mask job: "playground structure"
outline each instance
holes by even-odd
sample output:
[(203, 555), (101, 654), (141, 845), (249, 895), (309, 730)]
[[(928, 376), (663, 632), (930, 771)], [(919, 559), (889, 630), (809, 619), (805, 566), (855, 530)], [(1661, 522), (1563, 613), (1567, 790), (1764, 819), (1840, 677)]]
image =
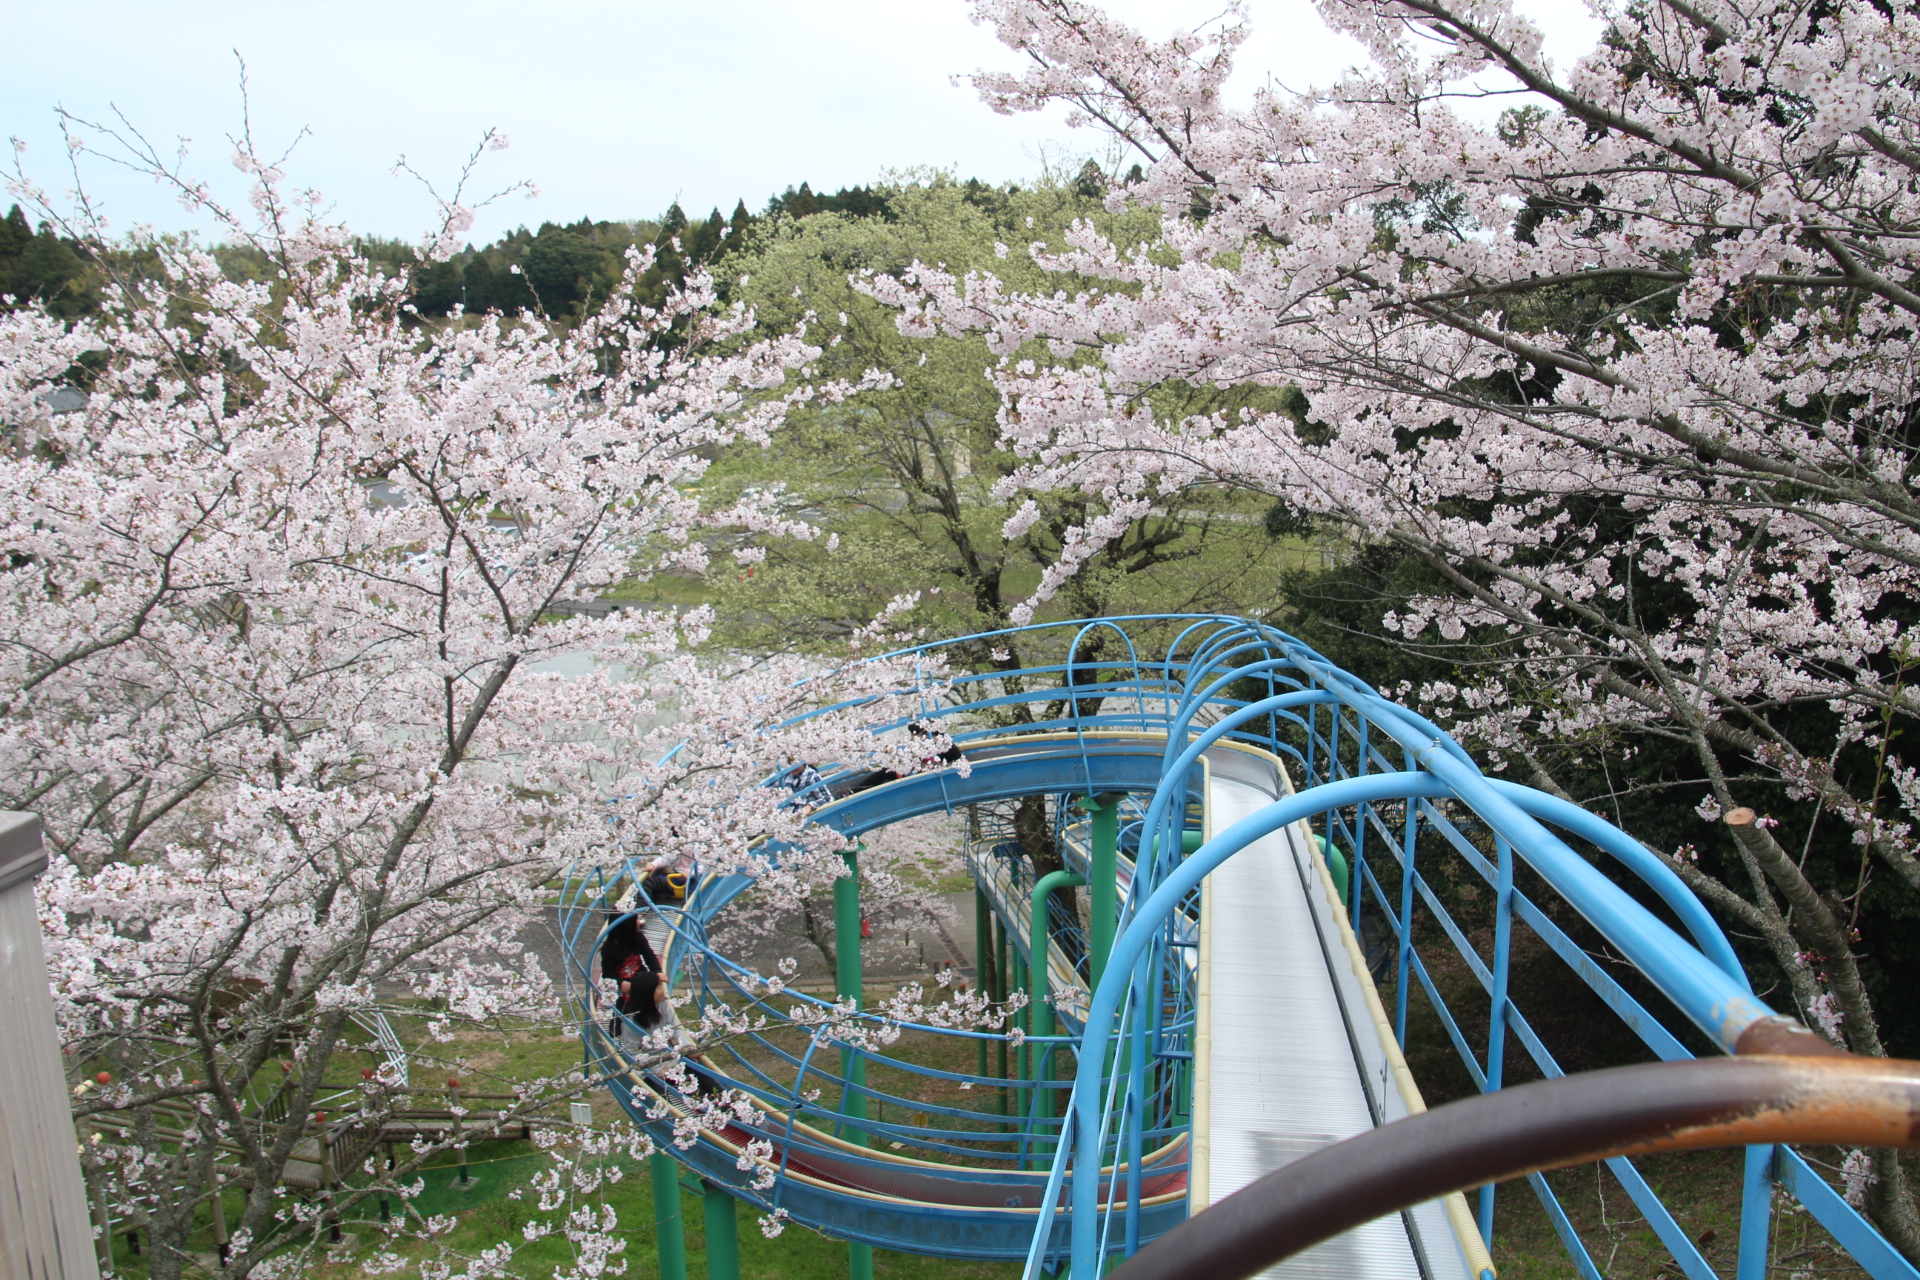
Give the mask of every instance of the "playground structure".
[[(1029, 1276), (1063, 1267), (1091, 1277), (1273, 1170), (1426, 1109), (1401, 1052), (1422, 1000), (1480, 1091), (1496, 1095), (1517, 1072), (1551, 1081), (1563, 1074), (1553, 1047), (1510, 988), (1517, 948), (1551, 956), (1661, 1063), (1796, 1043), (1795, 1027), (1755, 998), (1722, 931), (1676, 875), (1631, 837), (1569, 802), (1484, 774), (1444, 732), (1269, 626), (1241, 618), (1140, 617), (1023, 628), (1029, 650), (1052, 644), (1058, 661), (1006, 672), (988, 661), (1000, 634), (942, 642), (914, 651), (957, 672), (929, 685), (919, 718), (940, 723), (966, 761), (848, 792), (859, 768), (819, 764), (830, 797), (812, 815), (850, 838), (906, 818), (1044, 797), (1061, 868), (1040, 874), (1016, 833), (981, 820), (967, 843), (977, 894), (977, 980), (995, 996), (1031, 992), (1017, 1037), (912, 1025), (889, 1053), (822, 1040), (802, 1024), (829, 1000), (772, 988), (712, 945), (716, 922), (753, 881), (742, 874), (705, 875), (675, 923), (666, 963), (677, 993), (766, 1016), (772, 1026), (701, 1058), (698, 1076), (751, 1094), (765, 1115), (672, 1145), (691, 1100), (658, 1073), (639, 1070), (610, 1038), (594, 957), (607, 905), (652, 851), (574, 871), (562, 900), (570, 985), (583, 1010), (587, 1058), (659, 1145), (656, 1191), (678, 1160), (731, 1207), (731, 1197), (850, 1242), (855, 1275), (872, 1247), (949, 1257), (1024, 1259)], [(1498, 1253), (1498, 1195), (1490, 1184), (1472, 1197), (1442, 1193), (1357, 1226), (1283, 1264), (1282, 1275), (1487, 1280)], [(1796, 1199), (1869, 1276), (1920, 1276), (1792, 1147), (1768, 1143), (1745, 1148), (1735, 1280), (1763, 1280), (1777, 1188)], [(1718, 1274), (1627, 1154), (1605, 1164), (1689, 1280)], [(835, 883), (839, 994), (861, 997), (857, 873)], [(1545, 1175), (1526, 1178), (1581, 1276), (1602, 1273)], [(1060, 905), (1065, 888), (1085, 893), (1085, 917)]]

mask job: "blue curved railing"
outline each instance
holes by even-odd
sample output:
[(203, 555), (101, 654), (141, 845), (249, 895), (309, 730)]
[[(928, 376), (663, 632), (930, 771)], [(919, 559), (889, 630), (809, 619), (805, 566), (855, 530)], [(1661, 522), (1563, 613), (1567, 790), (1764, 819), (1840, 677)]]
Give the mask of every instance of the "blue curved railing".
[[(1180, 1197), (1150, 1193), (1183, 1178), (1194, 991), (1187, 951), (1202, 878), (1261, 834), (1304, 820), (1348, 862), (1354, 933), (1386, 943), (1377, 978), (1391, 990), (1393, 1032), (1404, 1046), (1417, 987), (1476, 1088), (1506, 1083), (1513, 1044), (1541, 1076), (1561, 1074), (1557, 1059), (1509, 990), (1517, 934), (1530, 932), (1657, 1058), (1730, 1050), (1744, 1029), (1773, 1013), (1753, 994), (1722, 930), (1676, 875), (1630, 836), (1567, 801), (1484, 774), (1447, 734), (1273, 627), (1238, 618), (1145, 616), (1027, 627), (928, 644), (893, 655), (945, 673), (919, 718), (937, 719), (969, 756), (971, 776), (940, 769), (839, 798), (814, 815), (850, 836), (920, 813), (1027, 795), (1054, 796), (1057, 827), (1072, 797), (1127, 792), (1121, 839), (1132, 865), (1111, 955), (1087, 999), (1085, 1023), (1038, 1046), (1072, 1067), (1070, 1080), (1049, 1086), (838, 1047), (829, 1055), (795, 1029), (821, 998), (782, 993), (799, 1018), (775, 1007), (765, 980), (713, 950), (708, 929), (751, 880), (722, 876), (703, 884), (680, 922), (679, 968), (698, 998), (764, 1014), (776, 1027), (726, 1048), (706, 1066), (764, 1106), (769, 1120), (735, 1136), (769, 1141), (778, 1155), (772, 1188), (756, 1190), (734, 1165), (738, 1151), (704, 1139), (674, 1154), (731, 1193), (829, 1232), (889, 1248), (966, 1257), (1026, 1257), (1029, 1275), (1070, 1259), (1076, 1274), (1094, 1274), (1099, 1258), (1132, 1252), (1184, 1215)], [(1751, 1148), (1742, 1177), (1737, 1280), (1765, 1277), (1774, 1187), (1794, 1195), (1861, 1268), (1878, 1280), (1920, 1277), (1794, 1150)], [(1216, 743), (1258, 748), (1286, 760), (1298, 791), (1189, 850), (1200, 755)], [(1688, 1280), (1711, 1280), (1717, 1272), (1629, 1159), (1606, 1162)], [(604, 920), (591, 910), (633, 867), (582, 867), (568, 882), (568, 931), (577, 994), (592, 986), (584, 952)], [(625, 1061), (588, 1027), (589, 1054), (639, 1121), (664, 1134), (658, 1111), (677, 1096), (669, 1082), (626, 1074)], [(1580, 1275), (1598, 1280), (1600, 1270), (1546, 1177), (1528, 1180)], [(1456, 917), (1461, 882), (1482, 884), (1493, 902), (1478, 943)], [(1013, 672), (990, 665), (984, 655), (1009, 642), (1050, 657)], [(1496, 1192), (1479, 1193), (1479, 1229), (1495, 1244)], [(909, 1026), (907, 1036), (1001, 1040), (1000, 1036)], [(1433, 961), (1449, 950), (1469, 982), (1437, 978)], [(885, 1201), (862, 1189), (862, 1180), (917, 1189)], [(1636, 975), (1624, 983), (1590, 953), (1602, 948)], [(1044, 1119), (1039, 1090), (1050, 1088), (1065, 1121)], [(866, 1119), (851, 1118), (844, 1100), (857, 1093), (871, 1104)], [(952, 1088), (1008, 1104), (957, 1105)], [(859, 770), (822, 764), (829, 788)], [(865, 1085), (853, 1060), (896, 1084)], [(1031, 1153), (1052, 1149), (1050, 1168), (1028, 1169)], [(1469, 1018), (1484, 1018), (1484, 1036), (1468, 1037)], [(972, 1203), (1008, 1191), (999, 1205)]]

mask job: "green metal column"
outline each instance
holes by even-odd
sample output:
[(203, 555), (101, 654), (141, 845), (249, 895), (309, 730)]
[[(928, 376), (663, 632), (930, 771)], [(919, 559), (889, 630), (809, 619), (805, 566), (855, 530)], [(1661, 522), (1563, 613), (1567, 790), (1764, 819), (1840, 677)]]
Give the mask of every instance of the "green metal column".
[[(985, 997), (990, 999), (992, 994), (991, 977), (992, 956), (991, 943), (991, 913), (984, 890), (976, 888), (975, 969), (975, 990)], [(984, 1077), (988, 1074), (988, 1042), (984, 1037), (976, 1041), (978, 1053), (977, 1075)]]
[[(836, 973), (837, 994), (843, 999), (851, 998), (857, 1010), (863, 1002), (860, 913), (857, 849), (844, 853), (848, 874), (834, 881)], [(843, 1096), (841, 1114), (851, 1120), (864, 1121), (867, 1116), (866, 1099), (862, 1092), (865, 1082), (865, 1057), (849, 1047), (842, 1050)], [(849, 1241), (849, 1280), (870, 1280), (873, 1274), (872, 1247), (865, 1243)], [(865, 1145), (866, 1133), (862, 1127), (845, 1131), (842, 1136), (856, 1145)]]
[[(1005, 929), (997, 917), (991, 922), (994, 939), (994, 999), (1003, 1006), (1009, 993), (1008, 982), (1009, 970), (1008, 941)], [(1009, 1077), (1008, 1043), (1003, 1034), (996, 1047), (997, 1075), (1004, 1082)], [(1009, 1091), (1004, 1083), (999, 1087), (999, 1115), (1006, 1116), (1009, 1112)]]
[(648, 1158), (656, 1223), (658, 1259), (661, 1280), (687, 1280), (684, 1234), (678, 1178), (680, 1165), (671, 1156), (657, 1151)]
[[(1050, 1036), (1055, 1032), (1054, 1012), (1050, 1002), (1050, 978), (1049, 973), (1050, 939), (1049, 906), (1052, 893), (1058, 888), (1087, 885), (1087, 881), (1076, 873), (1056, 870), (1041, 878), (1032, 891), (1030, 936), (1033, 960), (1030, 976), (1031, 1035)], [(1052, 1073), (1052, 1055), (1045, 1046), (1036, 1044), (1032, 1047), (1035, 1094), (1034, 1116), (1041, 1121), (1053, 1117), (1052, 1091), (1044, 1087)], [(1035, 1156), (1044, 1156), (1052, 1145), (1036, 1138), (1034, 1144)]]
[[(1028, 966), (1021, 960), (1016, 944), (1012, 949), (1012, 989), (1025, 990), (1029, 987)], [(1030, 1045), (1023, 1042), (1016, 1052), (1012, 1070), (1013, 1076), (1024, 1080), (1029, 1077)], [(1015, 1022), (1027, 1036), (1032, 1033), (1032, 1011), (1030, 1005), (1014, 1014)]]
[[(857, 851), (843, 853), (848, 873), (834, 881), (833, 891), (835, 920), (836, 990), (841, 999), (851, 999), (856, 1009), (862, 1007), (863, 994), (859, 889)], [(850, 1048), (842, 1048), (843, 1095), (841, 1113), (851, 1119), (865, 1120), (867, 1114), (865, 1097), (854, 1086), (864, 1085), (864, 1058)], [(850, 1134), (850, 1140), (860, 1144), (864, 1137)]]
[(735, 1200), (711, 1182), (703, 1182), (703, 1220), (705, 1231), (708, 1280), (740, 1280), (740, 1257)]
[(1123, 796), (1118, 793), (1108, 793), (1093, 798), (1090, 805), (1091, 824), (1088, 887), (1090, 918), (1091, 982), (1097, 988), (1113, 945), (1117, 916), (1117, 847), (1119, 807)]

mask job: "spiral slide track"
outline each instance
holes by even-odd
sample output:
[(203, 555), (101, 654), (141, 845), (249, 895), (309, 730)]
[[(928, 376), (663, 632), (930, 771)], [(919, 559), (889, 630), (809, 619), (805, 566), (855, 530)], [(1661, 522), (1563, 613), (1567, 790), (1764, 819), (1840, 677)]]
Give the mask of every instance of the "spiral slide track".
[[(1022, 1258), (1036, 1229), (1047, 1172), (1033, 1162), (1031, 1134), (1015, 1133), (1006, 1141), (1000, 1116), (944, 1108), (953, 1127), (915, 1132), (873, 1121), (854, 1127), (834, 1107), (848, 1090), (838, 1051), (831, 1062), (786, 1063), (793, 1072), (780, 1092), (764, 1063), (743, 1056), (702, 1062), (719, 1085), (746, 1089), (767, 1108), (764, 1124), (729, 1128), (673, 1153), (701, 1176), (768, 1210), (781, 1207), (794, 1222), (883, 1248), (956, 1257)], [(1057, 732), (967, 740), (968, 776), (953, 768), (897, 780), (824, 805), (815, 817), (853, 836), (920, 814), (1033, 794), (1083, 794), (1089, 785), (1103, 793), (1151, 790), (1158, 782), (1164, 741), (1142, 735), (1085, 737)], [(780, 1004), (818, 1005), (796, 993), (771, 1002), (760, 983), (700, 946), (707, 926), (747, 885), (738, 877), (706, 885), (689, 909), (666, 960), (680, 987), (784, 1017)], [(616, 1076), (615, 1095), (658, 1138), (671, 1138), (671, 1120), (654, 1120), (648, 1108), (664, 1107), (674, 1119), (683, 1113), (676, 1091), (655, 1077), (627, 1071), (605, 1033), (606, 1015), (596, 1007), (589, 1047), (598, 1067)], [(1142, 1208), (1156, 1235), (1186, 1217), (1187, 1140), (1173, 1135), (1143, 1160)], [(755, 1194), (737, 1162), (753, 1139), (772, 1141), (777, 1180), (772, 1190)], [(1002, 919), (1019, 952), (1030, 954), (1028, 920), (1011, 909)], [(998, 1077), (931, 1072), (927, 1078), (969, 1084), (983, 1094), (1003, 1084)], [(868, 1105), (923, 1110), (915, 1098), (866, 1091)], [(980, 1158), (962, 1165), (925, 1157), (954, 1155), (975, 1129)], [(910, 1067), (876, 1054), (864, 1054), (868, 1066)], [(1050, 949), (1056, 972), (1073, 971), (1057, 947)], [(811, 1107), (798, 1095), (820, 1089), (822, 1102)], [(1024, 1148), (995, 1159), (990, 1147)], [(895, 1142), (919, 1148), (912, 1156), (893, 1149)], [(1017, 1091), (1031, 1097), (1033, 1086), (1016, 1080)]]
[[(1001, 995), (1043, 972), (1058, 1030), (1016, 1037), (909, 1026), (894, 1053), (814, 1038), (806, 1025), (828, 1001), (785, 990), (718, 952), (709, 931), (753, 881), (744, 875), (707, 875), (677, 920), (667, 968), (688, 1012), (715, 1003), (765, 1016), (771, 1027), (713, 1050), (680, 1085), (638, 1068), (608, 1036), (593, 956), (612, 901), (651, 850), (625, 850), (571, 875), (561, 912), (588, 1058), (637, 1122), (711, 1188), (830, 1235), (890, 1250), (959, 1258), (1026, 1259), (1029, 1277), (1063, 1267), (1091, 1276), (1273, 1168), (1425, 1108), (1401, 1053), (1410, 998), (1429, 1001), (1471, 1076), (1486, 1092), (1501, 1088), (1509, 1047), (1551, 1078), (1561, 1069), (1506, 988), (1513, 932), (1531, 929), (1659, 1059), (1690, 1057), (1681, 1035), (1732, 1052), (1740, 1035), (1776, 1016), (1753, 996), (1719, 927), (1672, 872), (1629, 837), (1572, 805), (1485, 775), (1443, 732), (1265, 624), (1226, 617), (1145, 617), (1023, 628), (1024, 652), (1055, 651), (1054, 664), (1003, 672), (984, 660), (1006, 633), (943, 642), (916, 652), (964, 673), (928, 687), (921, 718), (941, 721), (967, 762), (851, 791), (859, 771), (821, 767), (835, 798), (812, 816), (851, 837), (918, 815), (1043, 796), (1065, 864), (1087, 880), (1083, 913), (1040, 907), (1048, 931), (1036, 956), (1033, 865), (1013, 831), (976, 820), (967, 855), (982, 911), (980, 980)], [(1354, 1280), (1491, 1280), (1496, 1197), (1484, 1188), (1473, 1211), (1458, 1193), (1363, 1225), (1275, 1268), (1273, 1276)], [(1790, 1147), (1751, 1147), (1743, 1185), (1739, 1280), (1761, 1275), (1776, 1186), (1795, 1196), (1875, 1280), (1920, 1278)], [(1407, 927), (1416, 912), (1437, 923), (1479, 985), (1487, 1040), (1472, 1044)], [(1717, 1274), (1628, 1159), (1606, 1165), (1691, 1280)], [(753, 1096), (761, 1115), (670, 1146), (695, 1090), (720, 1084)], [(1497, 913), (1491, 955), (1455, 923), (1433, 883), (1448, 860), (1447, 881), (1483, 880)], [(1601, 1275), (1551, 1184), (1538, 1173), (1528, 1179), (1583, 1278)], [(1589, 958), (1604, 946), (1656, 992), (1651, 1009)], [(1575, 939), (1534, 901), (1556, 896), (1587, 934)]]

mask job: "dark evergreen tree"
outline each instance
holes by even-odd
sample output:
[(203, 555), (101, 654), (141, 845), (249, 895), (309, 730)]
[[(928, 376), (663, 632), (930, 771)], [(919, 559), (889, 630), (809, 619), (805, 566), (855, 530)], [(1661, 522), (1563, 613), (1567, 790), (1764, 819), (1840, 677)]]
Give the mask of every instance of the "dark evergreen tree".
[(462, 276), (461, 301), (466, 311), (472, 315), (498, 309), (495, 299), (494, 274), (486, 252), (482, 251), (472, 256), (464, 265)]
[(445, 316), (462, 301), (462, 274), (460, 258), (456, 257), (445, 261), (424, 263), (416, 268), (413, 279), (414, 291), (407, 301), (424, 316)]
[(728, 230), (726, 222), (716, 207), (706, 220), (692, 228), (687, 238), (688, 256), (694, 263), (706, 263), (714, 261), (720, 253)]
[(797, 189), (790, 186), (786, 191), (770, 200), (766, 209), (769, 215), (784, 213), (796, 218), (809, 216), (820, 211), (820, 205), (808, 182), (803, 182)]
[(1093, 160), (1088, 159), (1083, 164), (1072, 184), (1075, 193), (1087, 199), (1101, 199), (1107, 190), (1107, 180), (1104, 172)]
[(24, 254), (26, 247), (33, 237), (33, 230), (20, 206), (15, 203), (4, 220), (0, 220), (0, 295), (20, 295), (22, 291), (14, 280), (16, 264)]
[(676, 199), (670, 206), (663, 218), (654, 242), (662, 245), (674, 237), (684, 237), (688, 226), (688, 220), (681, 206)]
[(30, 299), (41, 301), (52, 314), (69, 320), (98, 308), (99, 300), (86, 280), (89, 262), (87, 251), (76, 241), (61, 236), (46, 222), (34, 231), (19, 205), (14, 205), (0, 226), (0, 297), (12, 297), (14, 307)]
[[(770, 215), (785, 213), (797, 218), (820, 212), (835, 212), (858, 218), (890, 216), (890, 207), (884, 190), (867, 186), (845, 187), (830, 195), (818, 195), (812, 191), (810, 184), (803, 182), (798, 188), (790, 187), (769, 201), (766, 212)], [(742, 206), (735, 216), (738, 221)]]

